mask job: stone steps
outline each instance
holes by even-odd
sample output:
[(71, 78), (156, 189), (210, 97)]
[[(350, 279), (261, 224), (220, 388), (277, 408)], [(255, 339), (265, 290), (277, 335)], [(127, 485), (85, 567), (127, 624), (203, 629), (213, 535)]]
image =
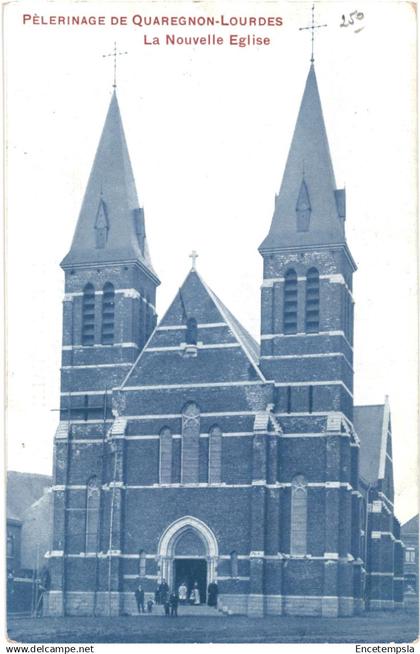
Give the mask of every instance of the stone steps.
[(224, 613), (214, 607), (210, 607), (205, 604), (195, 606), (193, 605), (178, 605), (178, 616), (197, 616), (201, 617), (205, 616), (216, 617), (218, 616), (223, 617)]

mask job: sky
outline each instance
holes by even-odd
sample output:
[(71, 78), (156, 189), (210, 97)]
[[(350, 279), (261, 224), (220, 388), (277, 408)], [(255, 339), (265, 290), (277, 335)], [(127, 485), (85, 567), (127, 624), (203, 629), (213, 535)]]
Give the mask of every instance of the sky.
[[(262, 261), (257, 249), (268, 230), (309, 66), (311, 33), (298, 29), (311, 23), (311, 2), (189, 2), (88, 2), (37, 2), (37, 19), (31, 2), (5, 5), (6, 250), (8, 405), (7, 468), (51, 474), (53, 438), (58, 421), (63, 275), (59, 263), (68, 251), (112, 91), (113, 73), (112, 58), (101, 56), (112, 51), (114, 42), (127, 54), (118, 58), (117, 93), (140, 201), (145, 209), (147, 235), (153, 263), (161, 281), (156, 306), (161, 317), (190, 269), (190, 250), (198, 250), (197, 268), (209, 285), (257, 339), (259, 332), (259, 310)], [(359, 2), (353, 26), (348, 24), (355, 3), (317, 2), (316, 20), (328, 26), (316, 31), (315, 65), (337, 184), (347, 192), (347, 239), (358, 269), (354, 277), (355, 317), (355, 404), (381, 404), (388, 393), (392, 415), (397, 516), (404, 522), (417, 511), (417, 458), (416, 163), (415, 10), (409, 2)], [(134, 16), (211, 16), (233, 22), (239, 17), (282, 17), (282, 26), (139, 27), (132, 22)], [(165, 45), (165, 36), (223, 36), (224, 45)], [(103, 16), (105, 25), (75, 26), (51, 25), (51, 16)], [(227, 42), (232, 35), (268, 37), (268, 44), (241, 48)], [(111, 25), (111, 17), (125, 17), (127, 24)], [(145, 39), (160, 38), (160, 45), (146, 45)]]

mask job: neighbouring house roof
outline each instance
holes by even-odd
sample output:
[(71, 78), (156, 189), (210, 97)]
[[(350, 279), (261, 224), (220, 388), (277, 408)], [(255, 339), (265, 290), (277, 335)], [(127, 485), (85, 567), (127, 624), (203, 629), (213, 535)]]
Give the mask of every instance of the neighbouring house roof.
[(405, 535), (408, 534), (413, 534), (418, 535), (419, 531), (419, 515), (417, 514), (401, 526), (401, 534)]
[(14, 471), (8, 471), (7, 476), (7, 519), (21, 521), (24, 513), (31, 505), (42, 497), (45, 489), (51, 486), (52, 482), (52, 477), (45, 475)]
[(13, 523), (19, 525), (23, 524), (22, 523), (22, 520), (17, 516), (14, 514), (13, 514), (11, 510), (7, 509), (7, 522), (9, 523)]

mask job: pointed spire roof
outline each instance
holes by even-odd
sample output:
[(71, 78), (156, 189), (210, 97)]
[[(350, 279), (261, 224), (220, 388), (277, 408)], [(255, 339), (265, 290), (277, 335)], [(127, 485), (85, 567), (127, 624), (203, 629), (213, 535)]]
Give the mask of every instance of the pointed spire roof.
[(282, 247), (295, 247), (311, 245), (326, 245), (345, 242), (344, 229), (344, 190), (337, 190), (319, 94), (314, 66), (311, 64), (279, 193), (276, 197), (274, 213), (269, 234), (260, 246), (261, 252)]
[(153, 269), (148, 250), (145, 232), (144, 213), (139, 203), (116, 93), (114, 89), (90, 175), (70, 250), (61, 265), (65, 268), (76, 265), (137, 261), (159, 282)]

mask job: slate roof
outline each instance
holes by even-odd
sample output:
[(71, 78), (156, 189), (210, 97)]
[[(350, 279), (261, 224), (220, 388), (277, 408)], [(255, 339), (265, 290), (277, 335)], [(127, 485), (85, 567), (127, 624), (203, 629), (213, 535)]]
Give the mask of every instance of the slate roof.
[(52, 477), (45, 475), (12, 471), (8, 471), (7, 476), (7, 519), (21, 521), (24, 512), (33, 504), (43, 496), (44, 489), (50, 487), (52, 483)]
[(413, 534), (418, 535), (419, 531), (419, 515), (417, 514), (401, 526), (401, 534), (404, 535), (409, 534)]
[[(260, 246), (260, 252), (278, 247), (293, 246), (304, 246), (318, 244), (344, 244), (344, 191), (339, 192), (340, 196), (336, 200), (336, 185), (314, 66), (310, 68), (279, 193), (276, 197), (275, 207), (269, 234)], [(306, 194), (305, 208), (310, 207), (310, 226), (308, 231), (297, 232), (297, 216), (296, 211), (298, 203), (302, 198), (302, 187)]]
[(230, 328), (255, 366), (258, 366), (259, 362), (260, 350), (259, 345), (255, 339), (249, 333), (219, 298), (208, 286), (199, 274), (195, 271), (201, 282), (219, 309), (227, 324)]
[[(110, 263), (137, 260), (157, 279), (151, 263), (145, 232), (144, 215), (139, 203), (117, 98), (114, 90), (87, 186), (70, 250), (62, 262), (62, 267), (103, 262)], [(96, 227), (98, 219), (108, 226), (106, 245), (102, 249), (96, 246)]]
[(380, 476), (381, 455), (382, 451), (383, 423), (384, 419), (385, 405), (354, 406), (354, 426), (357, 434), (360, 440), (360, 447), (359, 464), (361, 477), (368, 483), (373, 484), (377, 482)]

